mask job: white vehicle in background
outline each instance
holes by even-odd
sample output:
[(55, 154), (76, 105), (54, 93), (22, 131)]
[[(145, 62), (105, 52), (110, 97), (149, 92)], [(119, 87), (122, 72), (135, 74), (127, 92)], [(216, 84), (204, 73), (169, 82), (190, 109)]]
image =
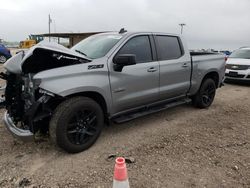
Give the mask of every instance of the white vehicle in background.
[(250, 47), (245, 47), (234, 51), (228, 58), (226, 62), (226, 70), (225, 75), (226, 81), (234, 80), (249, 81), (250, 83)]

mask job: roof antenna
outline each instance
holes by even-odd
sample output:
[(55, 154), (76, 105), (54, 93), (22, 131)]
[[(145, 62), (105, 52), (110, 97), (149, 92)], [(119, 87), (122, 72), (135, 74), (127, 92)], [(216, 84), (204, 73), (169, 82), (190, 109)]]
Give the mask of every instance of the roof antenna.
[(124, 33), (128, 31), (123, 28), (121, 28), (119, 32), (119, 34), (123, 34)]

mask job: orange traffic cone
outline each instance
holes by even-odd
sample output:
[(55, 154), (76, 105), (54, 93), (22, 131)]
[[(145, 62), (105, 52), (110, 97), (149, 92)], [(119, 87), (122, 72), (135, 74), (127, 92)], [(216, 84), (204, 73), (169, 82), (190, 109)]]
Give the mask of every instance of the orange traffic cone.
[(125, 160), (123, 157), (118, 157), (117, 159), (116, 157), (115, 163), (116, 161), (114, 171), (113, 184), (113, 188), (129, 188), (129, 183), (127, 174), (127, 170)]

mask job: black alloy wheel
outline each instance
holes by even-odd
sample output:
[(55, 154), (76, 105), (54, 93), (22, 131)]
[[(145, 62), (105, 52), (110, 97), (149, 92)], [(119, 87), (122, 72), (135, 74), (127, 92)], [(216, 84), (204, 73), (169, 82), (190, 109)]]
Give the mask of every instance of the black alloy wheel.
[(199, 90), (196, 94), (196, 95), (192, 97), (193, 105), (199, 108), (206, 108), (210, 106), (213, 103), (216, 92), (216, 87), (214, 79), (208, 78), (203, 81)]
[(93, 111), (89, 109), (82, 109), (80, 110), (74, 114), (67, 124), (67, 136), (71, 143), (76, 145), (80, 145), (85, 143), (94, 136), (97, 131), (98, 127), (96, 127), (97, 117), (96, 113)]
[(205, 89), (204, 87), (204, 90), (202, 94), (202, 103), (206, 105), (207, 106), (209, 106), (212, 102), (214, 98), (216, 90), (215, 85), (214, 87), (214, 83), (211, 82), (207, 84), (206, 87)]
[(75, 153), (83, 151), (87, 149), (95, 143), (101, 132), (104, 124), (104, 116), (103, 111), (99, 104), (90, 98), (84, 97), (73, 97), (63, 102), (56, 108), (54, 113), (52, 116), (49, 127), (49, 131), (52, 142), (57, 144), (61, 148), (70, 153)]

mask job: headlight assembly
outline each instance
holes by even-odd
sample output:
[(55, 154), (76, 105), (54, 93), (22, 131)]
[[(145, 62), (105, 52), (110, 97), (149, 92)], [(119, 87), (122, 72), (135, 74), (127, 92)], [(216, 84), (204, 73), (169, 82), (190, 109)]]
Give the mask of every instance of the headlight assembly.
[(41, 88), (39, 89), (39, 93), (44, 94), (51, 96), (53, 96), (54, 98), (55, 94), (53, 94), (53, 93), (48, 91)]

